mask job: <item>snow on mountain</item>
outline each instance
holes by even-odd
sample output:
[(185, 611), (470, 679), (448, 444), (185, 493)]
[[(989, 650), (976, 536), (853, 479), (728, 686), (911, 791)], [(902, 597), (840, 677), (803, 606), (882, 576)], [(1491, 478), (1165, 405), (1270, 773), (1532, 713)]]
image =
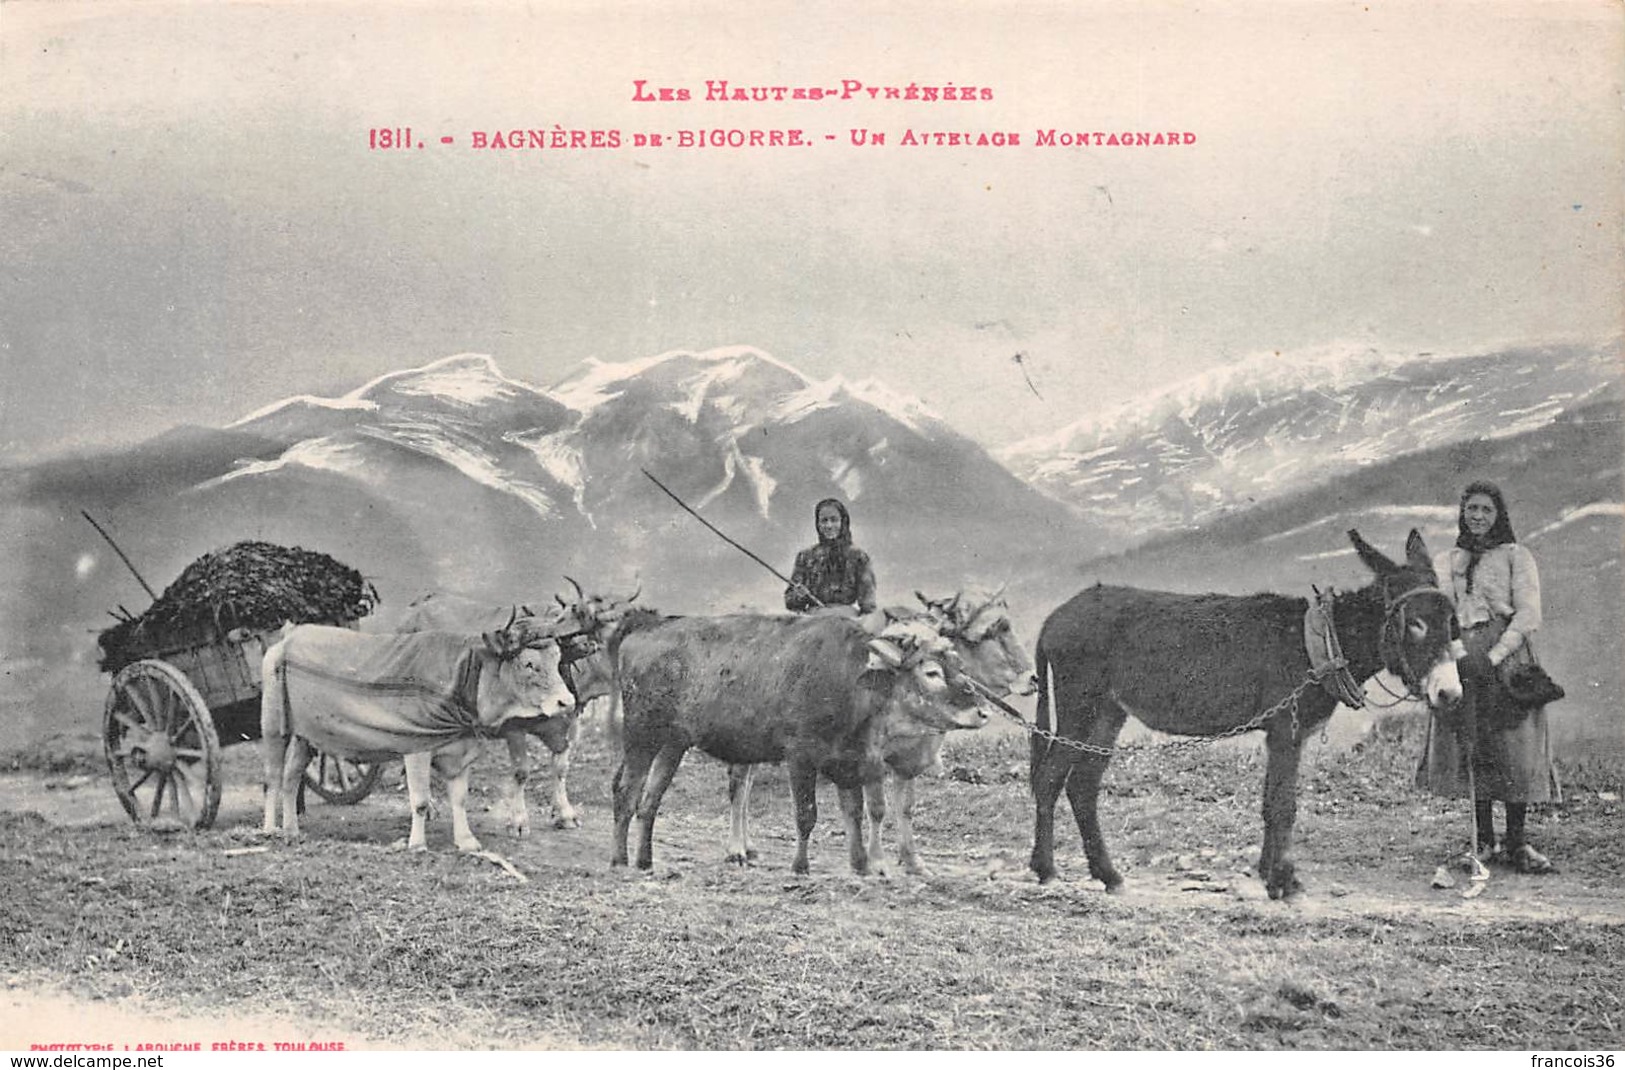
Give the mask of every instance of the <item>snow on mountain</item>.
[(544, 471), (556, 481), (572, 491), (572, 500), (578, 511), (587, 516), (584, 497), (586, 485), (580, 449), (571, 443), (568, 431), (534, 435), (522, 433), (510, 433), (506, 439), (530, 451)]
[(1530, 532), (1527, 538), (1532, 540), (1540, 538), (1561, 530), (1576, 522), (1598, 517), (1625, 518), (1625, 503), (1613, 502), (1593, 502), (1582, 506), (1566, 509), (1559, 518)]
[(432, 398), (471, 408), (496, 401), (510, 400), (540, 393), (535, 387), (507, 378), (497, 366), (493, 358), (482, 354), (459, 354), (440, 359), (418, 368), (387, 373), (352, 391), (343, 399), (359, 402), (391, 395), (414, 398)]
[(698, 421), (701, 410), (708, 404), (739, 420), (783, 394), (805, 387), (809, 382), (801, 373), (759, 350), (745, 346), (719, 348), (697, 353), (681, 349), (617, 364), (590, 359), (582, 369), (551, 388), (551, 396), (583, 416), (625, 395), (634, 383), (652, 385), (668, 395), (667, 405), (693, 423)]
[(770, 414), (770, 418), (786, 424), (793, 423), (815, 412), (836, 406), (847, 384), (838, 376), (817, 384), (809, 384), (805, 389), (782, 396)]
[(380, 376), (334, 399), (302, 395), (266, 406), (231, 424), (231, 428), (286, 443), (280, 457), (240, 460), (228, 471), (198, 484), (197, 491), (248, 477), (266, 477), (296, 467), (379, 481), (382, 450), (399, 451), (435, 461), (478, 485), (513, 498), (542, 519), (556, 515), (559, 508), (552, 483), (578, 491), (574, 505), (579, 508), (579, 473), (571, 473), (566, 450), (556, 455), (525, 443), (543, 443), (574, 415), (539, 387), (505, 376), (489, 355), (460, 354)]
[(372, 411), (377, 409), (377, 402), (348, 395), (340, 398), (327, 398), (310, 395), (299, 395), (277, 401), (226, 425), (227, 428), (237, 428), (261, 422), (290, 408), (302, 407), (334, 411)]
[[(385, 472), (406, 454), (437, 463), (476, 485), (514, 499), (545, 522), (573, 515), (595, 530), (642, 502), (650, 489), (639, 469), (659, 472), (695, 506), (751, 523), (778, 524), (777, 501), (792, 487), (791, 516), (798, 521), (809, 502), (827, 494), (878, 501), (910, 526), (940, 509), (946, 514), (982, 497), (1021, 509), (1029, 501), (1054, 524), (1064, 515), (916, 400), (873, 380), (812, 379), (759, 349), (734, 345), (703, 351), (676, 350), (618, 363), (593, 360), (548, 389), (509, 377), (487, 356), (465, 353), (378, 377), (336, 399), (303, 395), (262, 408), (232, 426), (284, 445), (279, 454), (246, 459), (197, 485), (201, 491), (252, 478), (275, 478), (298, 468), (389, 483)], [(928, 487), (943, 487), (922, 514), (906, 505)]]
[(745, 476), (754, 491), (758, 511), (764, 519), (770, 518), (770, 504), (778, 482), (767, 472), (765, 463), (761, 458), (745, 457), (741, 454), (736, 454)]
[[(1438, 548), (1452, 544), (1457, 533), (1457, 512), (1455, 507), (1423, 505), (1403, 506), (1385, 506), (1369, 505), (1359, 510), (1330, 515), (1292, 529), (1263, 536), (1258, 542), (1267, 543), (1294, 538), (1319, 527), (1390, 521), (1397, 518), (1416, 527), (1430, 544)], [(1625, 503), (1598, 501), (1581, 506), (1564, 508), (1558, 518), (1521, 534), (1524, 541), (1538, 545), (1541, 540), (1578, 522), (1603, 518), (1625, 519)], [(1296, 561), (1315, 561), (1355, 554), (1351, 545), (1327, 551), (1296, 554)]]
[(1244, 507), (1316, 484), (1343, 472), (1452, 442), (1510, 437), (1538, 428), (1599, 399), (1620, 396), (1620, 342), (1600, 346), (1556, 345), (1474, 354), (1392, 354), (1359, 347), (1331, 347), (1298, 354), (1262, 354), (1204, 373), (1139, 400), (1003, 449), (999, 455), (1012, 470), (1039, 488), (1123, 533), (1154, 533), (1199, 525), (1221, 512)]
[[(770, 523), (787, 486), (799, 498), (821, 491), (854, 500), (904, 500), (933, 485), (972, 509), (981, 507), (957, 486), (965, 466), (985, 462), (987, 454), (916, 400), (873, 380), (812, 379), (758, 348), (733, 346), (701, 351), (675, 350), (622, 362), (590, 361), (549, 389), (506, 376), (489, 355), (459, 354), (381, 376), (334, 399), (302, 395), (260, 409), (230, 426), (282, 445), (280, 455), (261, 453), (200, 481), (201, 488), (301, 468), (357, 476), (377, 465), (379, 446), (437, 462), (485, 489), (511, 497), (542, 520), (572, 515), (593, 528), (647, 491), (640, 468), (661, 473), (703, 506)], [(1337, 345), (1303, 353), (1255, 355), (1002, 451), (1004, 466), (1020, 480), (999, 486), (999, 500), (1019, 505), (1028, 486), (1068, 505), (1103, 538), (1119, 546), (1158, 532), (1182, 529), (1401, 455), (1452, 442), (1518, 435), (1619, 390), (1618, 342), (1602, 347), (1552, 346), (1473, 354), (1397, 354)], [(1002, 477), (979, 469), (971, 484)]]
[(536, 388), (505, 377), (490, 357), (478, 354), (461, 354), (442, 358), (421, 367), (386, 373), (337, 398), (303, 394), (274, 402), (228, 424), (227, 428), (264, 432), (269, 428), (299, 427), (300, 421), (323, 420), (333, 414), (375, 413), (400, 405), (402, 399), (433, 399), (466, 409), (501, 401), (540, 395)]
[(723, 474), (720, 482), (700, 497), (694, 504), (696, 509), (703, 509), (735, 485), (736, 477), (741, 478), (750, 490), (758, 515), (765, 520), (771, 518), (770, 508), (773, 492), (778, 483), (767, 473), (765, 461), (757, 457), (745, 457), (736, 445), (722, 455)]
[(879, 497), (889, 511), (919, 495), (921, 487), (949, 482), (967, 455), (979, 457), (983, 468), (966, 477), (968, 487), (992, 481), (1002, 497), (1043, 500), (916, 400), (872, 380), (854, 381), (838, 376), (815, 382), (779, 360), (751, 347), (730, 347), (700, 352), (680, 350), (618, 364), (594, 361), (553, 387), (549, 394), (578, 414), (566, 438), (580, 456), (582, 469), (591, 474), (585, 500), (592, 514), (647, 491), (638, 468), (658, 472), (700, 508), (714, 508), (748, 521), (778, 522), (778, 503), (789, 487), (794, 518), (817, 496), (839, 494), (851, 500)]
[[(1173, 383), (1104, 412), (1087, 416), (1065, 427), (1015, 443), (1001, 451), (1005, 457), (1016, 458), (1066, 452), (1078, 441), (1121, 436), (1174, 417), (1189, 421), (1195, 419), (1205, 406), (1235, 398), (1245, 404), (1230, 411), (1232, 424), (1249, 404), (1264, 405), (1266, 395), (1277, 395), (1294, 387), (1331, 393), (1388, 374), (1412, 358), (1341, 344), (1333, 344), (1297, 352), (1285, 357), (1277, 351), (1257, 353)], [(1223, 424), (1213, 430), (1225, 431)]]
[(554, 504), (545, 490), (529, 480), (519, 477), (496, 456), (475, 440), (446, 433), (444, 428), (428, 422), (419, 423), (396, 421), (382, 427), (368, 427), (359, 429), (362, 434), (443, 462), (476, 483), (519, 499), (544, 519), (554, 514)]
[(854, 401), (862, 402), (916, 433), (929, 435), (934, 429), (946, 426), (942, 418), (915, 398), (895, 391), (877, 380), (870, 379), (851, 381), (837, 375), (823, 381), (809, 384), (802, 390), (782, 397), (769, 415), (772, 420), (784, 423), (794, 423), (816, 412)]

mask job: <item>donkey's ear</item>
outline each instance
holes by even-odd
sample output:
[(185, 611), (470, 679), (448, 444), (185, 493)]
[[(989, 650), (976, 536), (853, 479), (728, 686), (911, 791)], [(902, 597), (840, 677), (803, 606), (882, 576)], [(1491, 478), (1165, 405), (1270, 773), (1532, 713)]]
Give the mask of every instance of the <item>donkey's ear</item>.
[(1350, 528), (1347, 533), (1361, 561), (1372, 571), (1379, 576), (1386, 575), (1399, 570), (1398, 566), (1385, 555), (1363, 539), (1356, 529)]
[(1431, 574), (1433, 571), (1431, 557), (1419, 530), (1412, 528), (1406, 543), (1407, 564), (1411, 569), (1420, 573)]

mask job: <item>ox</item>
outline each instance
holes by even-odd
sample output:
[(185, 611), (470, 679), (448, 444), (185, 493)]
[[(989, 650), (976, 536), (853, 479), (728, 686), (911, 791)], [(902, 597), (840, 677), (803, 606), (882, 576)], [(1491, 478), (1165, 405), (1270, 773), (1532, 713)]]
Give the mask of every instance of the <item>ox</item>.
[[(1031, 783), (1037, 812), (1031, 866), (1041, 881), (1054, 879), (1053, 811), (1063, 786), (1078, 825), (1091, 874), (1115, 892), (1124, 882), (1109, 859), (1096, 810), (1098, 792), (1116, 737), (1129, 714), (1160, 731), (1210, 738), (1263, 728), (1268, 754), (1263, 800), (1264, 840), (1257, 871), (1272, 898), (1289, 897), (1301, 888), (1290, 853), (1301, 745), (1330, 717), (1342, 693), (1357, 705), (1362, 684), (1384, 667), (1433, 704), (1459, 698), (1462, 689), (1455, 661), (1462, 653), (1450, 600), (1440, 589), (1420, 533), (1410, 532), (1405, 565), (1394, 563), (1351, 530), (1348, 537), (1376, 580), (1361, 590), (1335, 596), (1326, 628), (1340, 634), (1349, 678), (1339, 687), (1336, 676), (1316, 669), (1305, 637), (1320, 610), (1303, 599), (1263, 593), (1255, 596), (1191, 595), (1096, 585), (1059, 607), (1044, 623), (1036, 649), (1040, 691), (1032, 748)], [(1052, 689), (1056, 739), (1047, 740)]]
[[(540, 740), (551, 756), (549, 798), (555, 829), (579, 828), (579, 814), (568, 797), (567, 780), (580, 732), (580, 712), (590, 700), (614, 697), (614, 685), (607, 657), (596, 657), (607, 631), (638, 595), (621, 600), (585, 596), (577, 583), (569, 580), (575, 590), (574, 602), (555, 595), (560, 608), (552, 611), (559, 637), (561, 673), (576, 702), (567, 712), (552, 716), (513, 718), (500, 731), (510, 759), (510, 823), (516, 835), (526, 836), (530, 824), (525, 789), (530, 773), (530, 736)], [(511, 607), (498, 607), (456, 595), (430, 594), (413, 601), (402, 618), (388, 625), (401, 634), (424, 631), (483, 631), (510, 617)]]
[(323, 625), (293, 625), (267, 650), (262, 665), (262, 747), (266, 791), (263, 829), (275, 832), (280, 796), (284, 831), (298, 835), (297, 793), (311, 748), (360, 761), (381, 761), (404, 756), (412, 819), (408, 847), (425, 850), (431, 764), (446, 779), (456, 845), (462, 851), (478, 851), (481, 846), (469, 827), (466, 809), (468, 773), (478, 753), (480, 739), (499, 731), (510, 719), (555, 716), (574, 705), (559, 672), (559, 648), (550, 627), (530, 619), (511, 620), (505, 628), (482, 634), (426, 632), (408, 635), (367, 635)]
[(613, 865), (627, 865), (627, 834), (635, 809), (638, 822), (637, 866), (651, 867), (653, 824), (662, 798), (684, 754), (692, 746), (730, 764), (788, 763), (799, 842), (793, 872), (808, 873), (808, 842), (817, 817), (816, 784), (820, 772), (836, 784), (845, 823), (851, 868), (860, 875), (869, 871), (863, 832), (864, 786), (884, 779), (883, 744), (892, 722), (917, 723), (936, 731), (980, 727), (988, 719), (943, 640), (923, 645), (907, 635), (875, 637), (851, 618), (742, 615), (713, 618), (661, 618), (645, 614), (629, 616), (610, 643), (622, 708), (623, 761), (614, 781)]
[[(973, 589), (934, 599), (915, 592), (925, 610), (917, 615), (904, 608), (884, 610), (889, 625), (918, 616), (931, 631), (949, 640), (965, 674), (979, 682), (995, 697), (1032, 694), (1036, 689), (1032, 662), (1010, 621), (1002, 589), (992, 592)], [(923, 876), (927, 871), (918, 858), (913, 832), (917, 776), (938, 766), (945, 733), (915, 722), (891, 721), (882, 747), (887, 769), (886, 780), (866, 786), (866, 799), (870, 820), (869, 858), (877, 861), (883, 858), (883, 817), (892, 813), (897, 828), (899, 860), (907, 873)], [(749, 840), (748, 811), (754, 767), (737, 765), (729, 768), (730, 831), (725, 858), (742, 865), (757, 856)], [(890, 803), (885, 795), (891, 784)]]

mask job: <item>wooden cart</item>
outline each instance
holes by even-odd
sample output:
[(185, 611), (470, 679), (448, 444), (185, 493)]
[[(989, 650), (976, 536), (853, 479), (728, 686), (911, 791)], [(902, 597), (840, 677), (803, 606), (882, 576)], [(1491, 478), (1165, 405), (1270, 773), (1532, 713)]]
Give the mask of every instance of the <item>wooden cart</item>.
[[(139, 824), (176, 824), (201, 830), (212, 826), (221, 798), (221, 747), (260, 739), (261, 660), (273, 633), (235, 629), (223, 636), (204, 636), (205, 641), (156, 642), (114, 674), (104, 710), (104, 748), (114, 788), (127, 813)], [(379, 765), (331, 758), (317, 753), (305, 773), (305, 785), (330, 802), (352, 805), (373, 790), (382, 771)]]

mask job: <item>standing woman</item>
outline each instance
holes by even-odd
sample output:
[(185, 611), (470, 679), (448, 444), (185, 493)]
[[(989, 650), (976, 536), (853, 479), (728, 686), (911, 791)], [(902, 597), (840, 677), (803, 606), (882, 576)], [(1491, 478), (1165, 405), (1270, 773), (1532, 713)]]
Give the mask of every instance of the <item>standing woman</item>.
[[(1476, 729), (1472, 772), (1479, 858), (1503, 860), (1521, 872), (1540, 874), (1557, 872), (1550, 860), (1527, 841), (1526, 818), (1529, 803), (1561, 802), (1561, 790), (1551, 757), (1546, 707), (1526, 708), (1515, 703), (1504, 682), (1514, 669), (1537, 663), (1529, 641), (1541, 624), (1541, 592), (1536, 562), (1528, 550), (1516, 542), (1503, 494), (1495, 484), (1479, 481), (1466, 487), (1459, 505), (1457, 546), (1435, 557), (1435, 572), (1455, 604), (1466, 654), (1459, 663), (1464, 687), (1462, 715), (1470, 704)], [(1420, 785), (1444, 796), (1467, 795), (1466, 755), (1454, 725), (1467, 723), (1459, 716), (1446, 723), (1431, 713), (1427, 741), (1417, 778)], [(1505, 839), (1498, 846), (1493, 831), (1493, 801), (1505, 803)]]
[(797, 553), (790, 583), (785, 592), (785, 607), (794, 612), (810, 612), (821, 607), (848, 607), (861, 615), (873, 612), (876, 606), (876, 581), (868, 554), (852, 545), (849, 513), (839, 499), (829, 498), (819, 502), (815, 508), (815, 525), (819, 540), (817, 545)]

